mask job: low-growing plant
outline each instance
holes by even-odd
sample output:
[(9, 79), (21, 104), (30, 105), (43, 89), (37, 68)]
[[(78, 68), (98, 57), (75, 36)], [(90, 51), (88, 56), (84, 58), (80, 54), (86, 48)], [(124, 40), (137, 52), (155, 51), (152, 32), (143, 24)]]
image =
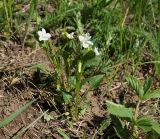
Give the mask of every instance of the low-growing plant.
[(126, 76), (126, 79), (127, 81), (135, 91), (137, 96), (138, 96), (138, 102), (136, 102), (136, 106), (135, 108), (129, 107), (124, 106), (126, 105), (117, 104), (110, 101), (106, 101), (107, 103), (108, 109), (107, 111), (111, 114), (112, 114), (111, 118), (113, 123), (116, 134), (121, 138), (125, 139), (130, 138), (138, 138), (140, 135), (140, 129), (144, 130), (143, 131), (143, 132), (148, 133), (148, 137), (156, 139), (158, 139), (159, 136), (160, 138), (160, 123), (159, 123), (147, 115), (140, 113), (141, 108), (142, 110), (141, 104), (142, 104), (151, 99), (160, 98), (160, 88), (156, 89), (157, 90), (152, 90), (151, 87), (152, 82), (151, 78), (147, 78), (143, 86), (142, 85), (139, 80), (132, 76)]
[[(94, 74), (94, 66), (100, 64), (101, 59), (101, 55), (97, 47), (95, 47), (93, 42), (89, 33), (84, 33), (83, 25), (81, 23), (80, 14), (78, 14), (76, 18), (77, 29), (72, 30), (68, 30), (66, 29), (65, 31), (61, 32), (61, 41), (66, 42), (61, 45), (57, 46), (54, 45), (46, 41), (52, 36), (48, 33), (46, 33), (45, 29), (41, 29), (43, 30), (38, 32), (39, 38), (40, 41), (44, 41), (42, 45), (53, 65), (54, 66), (56, 83), (56, 89), (55, 89), (58, 94), (57, 94), (60, 98), (64, 100), (65, 106), (67, 109), (69, 108), (73, 116), (77, 118), (81, 109), (81, 102), (83, 101), (81, 95), (84, 95), (90, 90), (96, 87), (98, 87), (99, 84), (102, 80), (104, 76), (103, 74)], [(90, 86), (88, 90), (82, 94), (81, 94), (81, 90), (84, 84), (88, 83), (89, 81), (90, 85)], [(90, 74), (91, 72), (93, 74), (93, 77), (87, 77), (87, 78), (84, 76), (88, 76), (86, 73), (87, 66), (90, 70)], [(98, 59), (99, 61), (96, 60)]]

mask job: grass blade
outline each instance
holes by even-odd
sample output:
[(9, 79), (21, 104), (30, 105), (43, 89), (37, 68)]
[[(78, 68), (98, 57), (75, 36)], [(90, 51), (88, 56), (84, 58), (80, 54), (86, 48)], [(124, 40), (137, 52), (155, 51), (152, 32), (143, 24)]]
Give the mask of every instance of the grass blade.
[(62, 136), (65, 138), (63, 139), (70, 139), (70, 137), (59, 128), (57, 128), (57, 132)]
[(4, 119), (4, 120), (0, 122), (0, 128), (4, 127), (5, 125), (9, 123), (13, 120), (19, 115), (32, 104), (35, 100), (33, 100), (27, 103), (23, 106), (22, 106), (8, 117)]
[(23, 42), (23, 48), (25, 43), (25, 42), (27, 34), (28, 34), (29, 27), (32, 19), (34, 15), (34, 13), (36, 9), (38, 2), (38, 0), (32, 0), (30, 6), (29, 12), (29, 16), (25, 27), (25, 32)]
[(39, 116), (39, 117), (26, 127), (22, 128), (16, 135), (11, 138), (12, 139), (16, 139), (20, 136), (28, 129), (31, 127), (39, 120), (48, 112), (48, 110), (46, 111)]

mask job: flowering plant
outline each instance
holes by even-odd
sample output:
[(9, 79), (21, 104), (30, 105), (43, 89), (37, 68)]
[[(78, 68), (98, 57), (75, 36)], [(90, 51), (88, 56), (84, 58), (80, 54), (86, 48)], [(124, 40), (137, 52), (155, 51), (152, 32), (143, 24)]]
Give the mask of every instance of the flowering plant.
[(45, 47), (43, 47), (49, 57), (52, 61), (53, 64), (55, 68), (56, 82), (56, 91), (59, 93), (56, 95), (60, 95), (63, 99), (66, 105), (69, 105), (71, 112), (73, 116), (78, 117), (79, 113), (79, 110), (81, 106), (80, 103), (82, 100), (80, 93), (83, 86), (86, 82), (85, 80), (89, 81), (92, 84), (88, 91), (93, 88), (97, 86), (103, 78), (103, 75), (97, 75), (93, 77), (86, 79), (84, 77), (87, 64), (90, 63), (90, 60), (96, 59), (100, 54), (97, 47), (94, 47), (93, 40), (92, 42), (91, 37), (89, 33), (80, 33), (80, 31), (68, 33), (67, 31), (63, 32), (62, 33), (63, 37), (62, 40), (65, 36), (68, 40), (65, 44), (65, 47), (59, 46), (55, 48), (51, 43), (49, 43), (45, 42), (51, 38), (51, 34), (47, 33), (45, 29), (43, 27), (42, 30), (38, 32), (39, 37), (39, 41), (44, 41)]

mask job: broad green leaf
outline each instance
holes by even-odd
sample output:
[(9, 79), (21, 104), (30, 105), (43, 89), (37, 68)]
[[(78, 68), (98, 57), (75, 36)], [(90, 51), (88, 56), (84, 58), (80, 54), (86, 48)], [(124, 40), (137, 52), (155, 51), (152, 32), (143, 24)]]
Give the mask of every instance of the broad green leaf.
[(95, 53), (91, 50), (85, 54), (82, 59), (82, 60), (85, 64), (87, 61), (92, 59), (95, 58)]
[(156, 122), (154, 122), (152, 126), (152, 129), (157, 133), (160, 135), (160, 124)]
[(102, 75), (97, 75), (86, 79), (84, 80), (83, 85), (87, 82), (91, 83), (90, 84), (90, 86), (89, 90), (93, 89), (98, 87), (101, 81), (103, 80), (104, 76), (105, 75), (100, 74)]
[(107, 102), (108, 109), (109, 110), (107, 111), (113, 115), (123, 118), (130, 118), (130, 121), (133, 117), (133, 111), (132, 113), (133, 109), (131, 108), (127, 108), (123, 105), (117, 104), (109, 101), (105, 101)]
[(157, 131), (156, 133), (153, 129), (152, 131), (148, 133), (148, 137), (146, 138), (151, 139), (159, 139), (160, 137), (159, 133), (158, 135), (157, 133)]
[(56, 129), (59, 134), (65, 139), (70, 139), (70, 138), (66, 133), (61, 130), (63, 129), (58, 128)]
[(126, 79), (127, 81), (132, 87), (136, 92), (140, 99), (142, 99), (144, 92), (141, 84), (135, 77), (131, 76), (127, 76)]
[(71, 102), (72, 96), (69, 94), (65, 92), (62, 92), (63, 98), (66, 104), (67, 104)]
[(127, 128), (119, 118), (115, 116), (111, 116), (111, 119), (113, 123), (115, 132), (116, 132), (117, 136), (123, 139), (129, 139), (129, 132)]
[(157, 89), (151, 92), (147, 92), (143, 97), (143, 100), (145, 100), (153, 98), (160, 98), (160, 88)]
[(102, 80), (103, 80), (104, 76), (105, 75), (100, 74), (102, 75), (97, 75), (83, 80), (85, 81), (82, 82), (82, 86), (83, 85), (88, 82), (89, 82), (90, 86), (89, 88), (84, 94), (81, 100), (81, 102), (83, 98), (86, 97), (86, 96), (90, 90), (91, 90), (98, 87)]
[(86, 62), (85, 63), (85, 67), (88, 67), (97, 66), (101, 63), (99, 62), (103, 62), (101, 61), (101, 57), (94, 57), (94, 58), (89, 60)]
[(136, 121), (136, 125), (142, 129), (146, 132), (151, 131), (153, 122), (153, 120), (147, 117), (142, 117), (140, 118)]
[(160, 135), (160, 124), (152, 119), (148, 117), (143, 117), (139, 118), (136, 122), (136, 125), (142, 129), (146, 132), (154, 130), (152, 131), (154, 131), (158, 134)]
[(13, 120), (18, 116), (32, 104), (35, 100), (33, 100), (29, 102), (23, 106), (22, 106), (8, 117), (4, 119), (4, 120), (0, 122), (0, 128), (1, 128), (12, 121)]
[(145, 81), (143, 89), (144, 91), (144, 93), (145, 95), (150, 88), (152, 84), (152, 80), (151, 77), (148, 77)]

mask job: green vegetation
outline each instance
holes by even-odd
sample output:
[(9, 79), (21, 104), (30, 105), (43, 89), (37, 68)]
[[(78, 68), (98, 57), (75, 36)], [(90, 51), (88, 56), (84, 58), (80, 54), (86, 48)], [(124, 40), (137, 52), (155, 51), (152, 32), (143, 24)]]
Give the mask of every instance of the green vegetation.
[[(109, 101), (106, 96), (110, 94), (109, 89), (101, 92), (100, 97), (106, 99), (100, 101), (105, 101), (106, 113), (109, 116), (103, 117), (104, 121), (100, 122), (98, 131), (91, 138), (105, 137), (109, 139), (120, 138), (125, 139), (142, 137), (157, 139), (160, 137), (160, 123), (154, 119), (154, 115), (144, 114), (140, 110), (147, 106), (149, 101), (157, 102), (159, 108), (160, 89), (153, 84), (160, 81), (160, 15), (160, 4), (159, 0), (70, 0), (28, 0), (24, 1), (20, 0), (2, 0), (0, 3), (0, 41), (5, 42), (15, 42), (21, 46), (23, 52), (22, 57), (25, 52), (25, 48), (29, 47), (33, 49), (40, 48), (44, 50), (48, 60), (54, 68), (50, 71), (40, 63), (31, 67), (36, 70), (39, 75), (43, 74), (47, 76), (47, 80), (43, 81), (35, 86), (39, 89), (45, 90), (43, 94), (45, 103), (49, 104), (48, 109), (52, 108), (58, 115), (58, 117), (44, 114), (44, 119), (48, 122), (57, 119), (61, 120), (65, 117), (70, 117), (70, 122), (77, 122), (79, 117), (83, 117), (89, 108), (91, 102), (85, 97), (91, 92), (102, 87), (102, 83), (105, 84), (105, 88), (111, 88), (112, 83), (118, 78), (118, 82), (127, 84), (128, 89), (138, 98), (130, 98), (135, 105), (130, 104), (128, 101), (119, 101), (119, 104), (111, 99)], [(9, 117), (9, 120), (0, 122), (0, 128), (18, 116), (30, 103), (29, 103)], [(65, 138), (72, 138), (69, 133), (66, 133), (59, 127), (56, 132)], [(84, 129), (82, 138), (88, 138), (87, 134)], [(109, 127), (113, 129), (112, 133), (105, 132)], [(41, 93), (36, 99), (42, 101)], [(45, 93), (46, 89), (49, 94), (49, 98)], [(0, 49), (4, 47), (2, 42)], [(144, 79), (140, 82), (139, 77)]]

